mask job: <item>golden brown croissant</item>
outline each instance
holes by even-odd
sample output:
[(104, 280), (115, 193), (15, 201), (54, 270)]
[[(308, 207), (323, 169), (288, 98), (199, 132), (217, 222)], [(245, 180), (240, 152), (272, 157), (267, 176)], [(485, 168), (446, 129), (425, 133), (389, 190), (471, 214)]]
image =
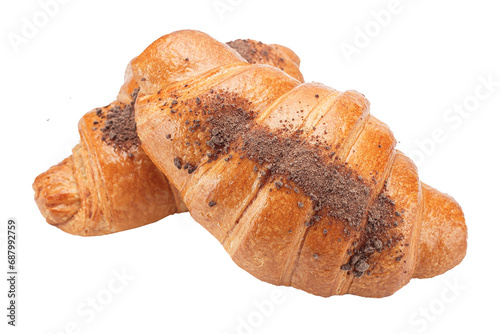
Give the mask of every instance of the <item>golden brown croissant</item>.
[[(168, 181), (145, 154), (141, 147), (135, 128), (133, 104), (139, 87), (132, 75), (129, 65), (125, 75), (125, 81), (115, 101), (106, 107), (96, 109), (83, 116), (79, 123), (81, 141), (73, 150), (73, 154), (37, 177), (33, 185), (37, 205), (48, 222), (69, 233), (86, 236), (107, 234), (129, 229), (151, 223), (177, 212), (183, 212), (187, 210), (176, 190), (169, 185)], [(251, 40), (236, 40), (227, 44), (240, 53), (249, 63), (263, 63), (278, 67), (299, 80), (304, 81), (299, 69), (300, 60), (290, 49), (279, 45), (269, 45)], [(231, 52), (240, 60), (238, 54)]]
[(395, 149), (396, 141), (387, 126), (369, 114), (369, 104), (363, 95), (354, 91), (340, 92), (317, 83), (302, 83), (271, 66), (246, 64), (223, 44), (205, 34), (195, 31), (180, 31), (161, 37), (131, 62), (133, 74), (141, 89), (135, 105), (137, 130), (145, 152), (179, 192), (192, 217), (216, 237), (238, 265), (259, 279), (273, 284), (292, 286), (320, 296), (347, 294), (374, 297), (389, 296), (412, 279), (437, 276), (460, 263), (466, 252), (467, 229), (461, 208), (452, 198), (420, 182), (416, 168), (410, 159)]

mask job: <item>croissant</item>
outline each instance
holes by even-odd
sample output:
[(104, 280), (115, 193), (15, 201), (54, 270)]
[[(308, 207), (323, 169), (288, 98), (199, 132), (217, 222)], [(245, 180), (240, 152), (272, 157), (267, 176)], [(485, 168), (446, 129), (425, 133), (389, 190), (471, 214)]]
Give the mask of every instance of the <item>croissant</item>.
[(302, 83), (274, 67), (244, 62), (223, 44), (198, 31), (184, 30), (161, 37), (131, 62), (133, 75), (140, 88), (135, 107), (137, 131), (145, 152), (173, 186), (194, 219), (218, 239), (237, 265), (261, 280), (277, 285), (291, 286), (321, 296), (348, 294), (370, 297), (384, 297), (392, 294), (414, 278), (426, 278), (441, 274), (459, 264), (466, 254), (467, 232), (463, 211), (454, 199), (421, 182), (415, 164), (395, 148), (396, 141), (388, 126), (369, 114), (369, 101), (357, 91), (340, 92), (318, 83)]
[[(86, 236), (108, 234), (133, 228), (157, 221), (169, 215), (187, 210), (176, 189), (171, 187), (164, 175), (160, 172), (143, 151), (136, 133), (134, 115), (134, 103), (139, 87), (134, 78), (129, 64), (126, 71), (125, 80), (116, 100), (106, 107), (94, 109), (83, 116), (79, 123), (80, 142), (73, 150), (73, 154), (37, 177), (33, 185), (36, 203), (47, 222), (68, 233)], [(261, 63), (275, 66), (301, 81), (304, 81), (299, 68), (300, 59), (291, 50), (281, 45), (267, 44), (247, 39), (227, 43), (249, 63)], [(231, 54), (241, 62), (240, 56), (228, 48)]]

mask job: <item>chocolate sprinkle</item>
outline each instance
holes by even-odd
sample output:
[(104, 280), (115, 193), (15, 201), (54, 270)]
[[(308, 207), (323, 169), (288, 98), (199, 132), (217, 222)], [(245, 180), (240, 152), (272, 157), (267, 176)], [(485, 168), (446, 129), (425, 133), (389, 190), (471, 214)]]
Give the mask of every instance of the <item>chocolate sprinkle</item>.
[(350, 271), (352, 268), (353, 267), (349, 264), (345, 264), (341, 266), (340, 269), (344, 271)]
[(349, 226), (357, 227), (364, 217), (368, 203), (370, 192), (369, 188), (364, 182), (357, 179), (356, 172), (343, 164), (335, 164), (327, 162), (321, 157), (321, 149), (307, 143), (298, 131), (290, 136), (285, 133), (279, 136), (262, 127), (258, 126), (242, 134), (243, 144), (242, 150), (246, 152), (247, 157), (261, 164), (268, 164), (267, 168), (270, 172), (270, 176), (275, 175), (282, 175), (297, 185), (314, 203), (315, 210), (319, 211), (325, 207), (326, 214), (332, 217), (346, 222)]
[[(384, 249), (391, 248), (394, 243), (403, 239), (403, 235), (393, 235), (389, 232), (394, 226), (398, 226), (399, 222), (394, 220), (398, 219), (402, 222), (401, 216), (396, 214), (394, 201), (386, 195), (386, 186), (381, 193), (372, 204), (368, 213), (367, 222), (363, 232), (360, 237), (359, 248), (355, 249), (348, 263), (352, 265), (359, 261), (367, 262), (371, 255), (376, 252), (380, 252)], [(359, 273), (364, 271), (356, 268), (355, 268)], [(362, 277), (359, 275), (355, 274), (354, 277)], [(360, 267), (365, 268), (364, 265)]]
[(182, 164), (179, 158), (175, 157), (177, 158), (174, 158), (174, 162), (175, 168), (176, 166), (179, 170), (180, 169), (182, 168)]
[[(134, 105), (139, 89), (135, 89), (132, 95), (133, 101), (129, 104), (124, 105), (118, 104), (107, 110), (105, 118), (106, 118), (104, 125), (101, 129), (102, 135), (102, 140), (116, 149), (117, 148), (121, 149), (127, 152), (131, 149), (140, 146), (140, 140), (137, 134), (136, 127)], [(102, 109), (100, 107), (95, 111), (97, 116), (102, 117)]]
[(188, 172), (188, 174), (192, 174), (196, 168), (196, 167), (191, 165), (191, 164), (188, 163), (184, 165), (184, 170), (185, 168)]
[(284, 59), (278, 56), (276, 49), (271, 46), (264, 43), (246, 39), (239, 39), (234, 41), (229, 42), (226, 44), (235, 50), (248, 62), (252, 64), (259, 64), (264, 63), (272, 65), (279, 68), (283, 71)]
[(367, 270), (370, 266), (370, 265), (363, 260), (360, 260), (356, 263), (355, 268), (356, 270), (360, 272), (363, 272)]

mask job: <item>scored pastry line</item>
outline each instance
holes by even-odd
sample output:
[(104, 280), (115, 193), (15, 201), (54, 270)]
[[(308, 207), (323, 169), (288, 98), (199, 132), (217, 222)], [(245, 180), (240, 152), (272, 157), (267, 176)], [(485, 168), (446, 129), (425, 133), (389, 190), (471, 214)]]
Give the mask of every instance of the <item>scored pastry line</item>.
[[(108, 191), (112, 187), (104, 186), (106, 180), (104, 178), (101, 166), (98, 162), (101, 159), (98, 159), (96, 146), (93, 146), (93, 148), (91, 152), (94, 154), (96, 163), (95, 164), (98, 171), (98, 177), (102, 187), (96, 189), (102, 188), (104, 194), (102, 194), (99, 191), (97, 192), (99, 197), (102, 195), (106, 198), (106, 200), (102, 207), (105, 220), (107, 224), (107, 228), (111, 228), (113, 221), (114, 223), (114, 218), (113, 211), (111, 207), (111, 200)], [(91, 136), (97, 134), (88, 131), (90, 127), (85, 127), (86, 132)], [(105, 108), (107, 115), (113, 103)], [(124, 104), (120, 102), (114, 104), (123, 108)], [(105, 144), (102, 141), (98, 141), (99, 145)], [(101, 198), (99, 199), (99, 203), (103, 204), (102, 203)], [(94, 114), (91, 115), (95, 118)], [(88, 142), (93, 142), (92, 140)], [(105, 216), (109, 215), (109, 217)]]
[[(87, 180), (96, 184), (96, 190), (97, 198), (93, 198), (92, 203), (92, 216), (88, 218), (92, 220), (94, 216), (99, 214), (99, 207), (104, 219), (104, 223), (109, 227), (113, 219), (113, 214), (112, 214), (109, 195), (104, 185), (105, 183), (102, 176), (102, 169), (98, 162), (99, 161), (96, 148), (88, 143), (94, 142), (89, 138), (94, 134), (88, 131), (88, 127), (82, 127), (80, 133), (81, 137), (81, 141), (85, 146), (87, 150), (81, 150), (82, 154), (88, 154), (87, 158), (83, 159), (84, 163)], [(103, 220), (102, 218), (98, 220), (101, 226), (103, 224)], [(106, 114), (110, 110), (106, 107)], [(103, 144), (99, 141), (98, 141), (99, 145)], [(91, 154), (92, 158), (88, 158)]]
[[(235, 228), (241, 224), (237, 224), (257, 198), (261, 190), (263, 185), (267, 183), (267, 174), (266, 174), (264, 182), (261, 182), (262, 186), (258, 189), (252, 198), (241, 212), (235, 221), (232, 227), (228, 231), (225, 237), (222, 242), (223, 245), (231, 256), (231, 257), (235, 254), (239, 247), (241, 243), (244, 239), (250, 228), (253, 227), (253, 219), (251, 224), (247, 227)], [(291, 90), (286, 93), (282, 95), (273, 102), (262, 111), (251, 123), (252, 128), (261, 124), (272, 111), (275, 110), (278, 105), (290, 95), (295, 94), (293, 93), (305, 84), (299, 84)], [(235, 246), (231, 245), (231, 247), (227, 244), (230, 236), (234, 240), (240, 240)], [(243, 236), (239, 234), (244, 233)]]
[(411, 279), (418, 263), (418, 253), (420, 241), (423, 219), (423, 215), (425, 208), (425, 202), (423, 199), (423, 187), (419, 177), (419, 189), (417, 205), (418, 205), (418, 210), (413, 227), (415, 230), (412, 232), (415, 233), (414, 242), (412, 242), (410, 248), (409, 253), (414, 254), (413, 258), (413, 262), (409, 266), (409, 270), (411, 270), (412, 276), (409, 278)]
[[(81, 148), (81, 143), (79, 143), (73, 148), (72, 153), (73, 173), (76, 184), (77, 182), (77, 187), (80, 198), (80, 207), (75, 215), (79, 213), (83, 213), (83, 216), (86, 217), (85, 206), (84, 202), (86, 201), (85, 197), (84, 190), (89, 188), (86, 178), (82, 173), (81, 169), (86, 167), (79, 167), (83, 165), (83, 159), (79, 151)], [(61, 225), (69, 223), (73, 216), (69, 220), (61, 224), (56, 225)], [(83, 176), (78, 177), (79, 175)]]
[[(364, 130), (365, 126), (368, 121), (370, 117), (369, 108), (369, 103), (364, 109), (363, 113), (360, 116), (345, 139), (337, 152), (337, 156), (344, 157), (340, 160), (346, 161), (350, 154), (352, 149)], [(348, 95), (353, 94), (353, 91), (347, 91), (343, 94)]]
[[(340, 148), (338, 158), (342, 161), (346, 159), (350, 149), (341, 149), (350, 142), (349, 139), (352, 136), (359, 135), (361, 129), (365, 123), (366, 113), (367, 107), (365, 107), (362, 114), (350, 130), (348, 135), (346, 137), (347, 140), (341, 140), (339, 148)], [(291, 268), (289, 276), (285, 278), (286, 281), (292, 283), (296, 270), (299, 266), (302, 250), (311, 226), (307, 226), (304, 231), (302, 238), (298, 244), (298, 249), (294, 252), (292, 256), (295, 257), (294, 266)], [(332, 93), (333, 99), (326, 102), (322, 110), (317, 114), (320, 116), (332, 111), (341, 102), (341, 98), (350, 92), (346, 92), (340, 93), (336, 91)], [(311, 132), (313, 128), (324, 120), (320, 117), (316, 117), (316, 121), (308, 130), (306, 134)], [(354, 141), (353, 143), (350, 145), (354, 145)]]
[[(88, 165), (89, 164), (88, 159), (88, 152), (86, 155), (87, 149), (83, 146), (86, 146), (85, 142), (82, 138), (82, 145), (83, 145), (79, 151), (79, 162), (81, 162), (80, 171), (83, 172), (82, 176), (82, 180), (84, 180), (85, 187), (82, 190), (82, 206), (85, 212), (85, 216), (90, 218), (94, 215), (92, 213), (93, 211), (92, 207), (94, 204), (94, 197), (90, 191), (91, 187), (92, 187), (91, 172)], [(87, 196), (87, 192), (89, 193)]]
[[(374, 203), (383, 190), (385, 183), (389, 177), (392, 171), (397, 154), (396, 150), (393, 149), (389, 158), (384, 168), (380, 182), (376, 185), (375, 190), (371, 196), (369, 202), (365, 211), (364, 217), (359, 227), (359, 231), (353, 231), (353, 236), (350, 240), (347, 249), (351, 247), (354, 242), (358, 239), (365, 227), (367, 223), (368, 218), (368, 214)], [(335, 293), (340, 293), (343, 289), (346, 293), (352, 284), (354, 279), (353, 275), (349, 275), (346, 274), (342, 275), (337, 287), (333, 286), (332, 287), (331, 293), (333, 293), (334, 289), (337, 288)], [(343, 263), (346, 263), (349, 257), (345, 251)]]
[[(293, 244), (296, 245), (290, 253), (286, 262), (283, 273), (281, 275), (282, 281), (286, 286), (291, 284), (293, 275), (297, 267), (303, 245), (308, 232), (311, 226), (307, 226), (303, 223), (300, 225), (301, 229), (301, 233), (297, 233), (296, 239)], [(307, 117), (305, 117), (300, 128), (304, 126), (307, 121), (308, 117), (314, 113), (318, 115), (324, 114), (330, 110), (338, 103), (338, 98), (343, 94), (335, 90), (327, 95), (313, 108), (311, 110)], [(318, 123), (322, 120), (320, 117), (316, 117)], [(306, 132), (310, 132), (309, 128)]]
[[(405, 279), (405, 274), (410, 271), (412, 266), (414, 266), (412, 258), (415, 251), (414, 248), (418, 246), (418, 239), (420, 236), (420, 225), (415, 225), (420, 218), (418, 217), (421, 211), (424, 208), (418, 207), (414, 215), (410, 215), (409, 217), (405, 217), (406, 224), (410, 226), (409, 233), (404, 237), (410, 237), (407, 241), (411, 246), (407, 253), (408, 254), (405, 271), (405, 264), (401, 265), (396, 269), (401, 271), (389, 274), (394, 277), (399, 274), (398, 284), (399, 282), (400, 284), (397, 289), (401, 288), (409, 282), (412, 277), (410, 274)], [(395, 167), (394, 165), (397, 158), (404, 159), (405, 162), (410, 163), (413, 167), (413, 162), (397, 149), (394, 149), (394, 155), (393, 166), (392, 166), (387, 178), (391, 178)], [(415, 174), (418, 184), (418, 191), (415, 205), (421, 205), (423, 196), (422, 189), (422, 185), (417, 172)], [(352, 278), (346, 290), (343, 292), (348, 294), (354, 281)], [(405, 170), (409, 169), (405, 165)]]
[[(351, 137), (358, 139), (369, 117), (369, 105), (367, 105), (363, 108), (363, 112), (354, 125), (353, 125), (345, 139), (346, 140), (341, 140), (337, 156), (340, 161), (345, 161), (347, 158), (351, 149), (355, 145), (356, 140), (350, 140)], [(290, 283), (292, 283), (296, 270), (299, 266), (302, 250), (311, 226), (308, 226), (305, 232), (298, 251), (296, 258), (295, 265), (293, 269), (289, 278)], [(326, 112), (331, 112), (336, 105), (341, 102), (340, 97), (353, 93), (351, 91), (347, 91), (337, 95)], [(316, 126), (322, 121), (322, 117), (318, 117), (317, 122), (313, 125)], [(333, 219), (334, 223), (343, 223), (335, 219)], [(349, 144), (349, 149), (344, 148)]]

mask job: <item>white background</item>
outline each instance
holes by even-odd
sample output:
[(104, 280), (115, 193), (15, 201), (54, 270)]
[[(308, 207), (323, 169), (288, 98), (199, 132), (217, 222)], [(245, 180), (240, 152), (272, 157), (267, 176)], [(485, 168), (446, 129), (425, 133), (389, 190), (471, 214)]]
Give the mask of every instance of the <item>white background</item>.
[[(498, 236), (500, 232), (498, 163), (500, 87), (499, 9), (492, 0), (461, 1), (401, 0), (397, 11), (382, 28), (372, 15), (390, 7), (390, 0), (342, 1), (253, 1), (249, 0), (159, 1), (128, 1), (65, 0), (45, 23), (41, 6), (36, 0), (2, 1), (0, 18), (2, 117), (1, 146), (1, 269), (6, 272), (5, 230), (8, 217), (16, 218), (19, 225), (19, 270), (18, 327), (13, 329), (6, 325), (7, 284), (3, 278), (0, 285), (1, 333), (8, 327), (10, 333), (327, 333), (344, 332), (355, 333), (498, 333)], [(34, 202), (31, 184), (36, 176), (71, 153), (71, 149), (79, 140), (76, 123), (87, 110), (110, 103), (118, 93), (126, 64), (159, 36), (183, 28), (199, 29), (224, 42), (243, 37), (287, 45), (300, 56), (305, 80), (321, 82), (340, 90), (355, 89), (365, 94), (370, 101), (372, 114), (390, 125), (400, 142), (398, 148), (418, 159), (421, 180), (454, 196), (464, 209), (469, 230), (469, 252), (461, 265), (437, 278), (413, 281), (390, 298), (370, 299), (353, 296), (316, 297), (292, 288), (276, 287), (259, 281), (237, 267), (214, 238), (186, 215), (177, 215), (138, 229), (104, 237), (84, 238), (68, 235), (45, 223)], [(26, 20), (41, 27), (15, 48), (8, 38), (21, 35)], [(474, 98), (475, 91), (488, 76), (497, 83), (488, 97)], [(446, 110), (466, 103), (471, 112), (460, 118)], [(98, 297), (106, 306), (92, 314), (88, 301)], [(115, 273), (125, 271), (131, 278), (122, 286), (113, 280)], [(348, 43), (358, 50), (349, 61), (340, 48)], [(432, 133), (441, 130), (441, 142), (429, 144)], [(360, 41), (359, 30), (369, 29), (369, 41)], [(213, 4), (228, 4), (224, 12), (218, 12)], [(122, 288), (120, 292), (110, 293), (109, 284)], [(268, 311), (261, 311), (255, 302), (266, 305)], [(425, 153), (417, 143), (427, 142)], [(269, 306), (273, 295), (282, 297)]]

